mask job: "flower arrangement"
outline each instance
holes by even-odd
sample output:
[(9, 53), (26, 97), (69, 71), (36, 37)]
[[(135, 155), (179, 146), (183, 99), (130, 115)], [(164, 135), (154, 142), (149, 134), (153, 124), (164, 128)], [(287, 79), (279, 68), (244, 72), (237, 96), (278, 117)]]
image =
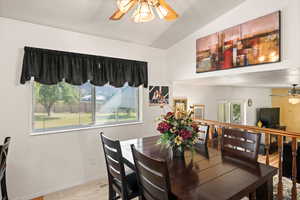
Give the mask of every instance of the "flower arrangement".
[(168, 112), (166, 115), (162, 115), (159, 119), (159, 123), (158, 124), (157, 129), (161, 134), (160, 138), (158, 142), (160, 144), (167, 145), (165, 146), (170, 147), (174, 150), (175, 149), (181, 151), (179, 152), (184, 152), (185, 149), (188, 148), (192, 150), (194, 149), (194, 145), (198, 140), (198, 128), (197, 124), (194, 123), (192, 117), (191, 118), (192, 113), (191, 112), (189, 113), (180, 111), (176, 111), (176, 113), (172, 112)]

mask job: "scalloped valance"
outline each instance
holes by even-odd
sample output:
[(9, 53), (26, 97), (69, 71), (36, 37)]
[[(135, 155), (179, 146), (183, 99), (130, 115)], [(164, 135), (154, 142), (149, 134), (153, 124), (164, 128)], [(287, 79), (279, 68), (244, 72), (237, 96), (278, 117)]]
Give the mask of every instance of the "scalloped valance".
[(29, 47), (24, 47), (25, 51), (23, 61), (22, 71), (20, 83), (24, 84), (33, 77), (35, 81), (43, 84), (52, 85), (64, 81), (73, 85), (82, 85), (88, 81), (95, 86), (101, 86), (108, 84), (117, 87), (121, 87), (126, 83), (132, 87), (138, 87), (142, 85), (146, 88), (148, 85), (148, 75), (147, 62), (128, 60), (124, 59), (90, 55), (68, 52), (44, 49)]

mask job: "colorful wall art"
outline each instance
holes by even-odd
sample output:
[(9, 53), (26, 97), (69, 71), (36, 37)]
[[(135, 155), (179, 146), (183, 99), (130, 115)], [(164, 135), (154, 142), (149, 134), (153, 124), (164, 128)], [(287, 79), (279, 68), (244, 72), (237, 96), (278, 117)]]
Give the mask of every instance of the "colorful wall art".
[(247, 22), (227, 29), (223, 31), (198, 39), (196, 46), (197, 64), (196, 69), (197, 73), (211, 71), (222, 70), (255, 65), (279, 62), (281, 58), (280, 45), (281, 26), (280, 23), (280, 11), (273, 13)]
[(150, 106), (158, 106), (166, 104), (169, 104), (169, 87), (167, 86), (149, 86), (149, 102)]

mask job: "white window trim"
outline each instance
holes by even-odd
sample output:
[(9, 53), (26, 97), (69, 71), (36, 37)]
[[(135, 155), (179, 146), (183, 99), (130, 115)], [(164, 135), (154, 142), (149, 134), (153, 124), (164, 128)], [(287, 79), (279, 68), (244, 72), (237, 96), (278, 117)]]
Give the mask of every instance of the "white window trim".
[(122, 123), (118, 124), (104, 125), (92, 125), (84, 127), (72, 128), (66, 129), (68, 128), (64, 128), (56, 130), (43, 131), (35, 132), (31, 132), (30, 135), (33, 136), (43, 135), (54, 134), (64, 133), (71, 132), (81, 131), (85, 130), (98, 129), (108, 128), (115, 127), (124, 126), (128, 126), (135, 125), (144, 124), (144, 122), (140, 120), (135, 122)]
[(123, 123), (122, 122), (109, 124), (99, 124), (95, 123), (90, 125), (86, 125), (78, 126), (79, 127), (74, 126), (73, 128), (67, 128), (63, 127), (59, 128), (59, 126), (56, 131), (55, 128), (43, 131), (35, 131), (34, 128), (34, 109), (33, 111), (35, 101), (34, 94), (34, 81), (31, 81), (30, 85), (31, 89), (31, 98), (30, 113), (30, 131), (31, 129), (30, 135), (33, 136), (64, 133), (69, 132), (70, 132), (86, 130), (95, 129), (109, 128), (111, 127), (128, 126), (135, 125), (144, 124), (143, 117), (143, 109), (144, 101), (143, 103), (144, 97), (144, 91), (142, 86), (139, 87), (139, 106), (138, 104), (139, 110), (139, 118), (136, 122), (136, 120), (132, 121), (128, 121)]

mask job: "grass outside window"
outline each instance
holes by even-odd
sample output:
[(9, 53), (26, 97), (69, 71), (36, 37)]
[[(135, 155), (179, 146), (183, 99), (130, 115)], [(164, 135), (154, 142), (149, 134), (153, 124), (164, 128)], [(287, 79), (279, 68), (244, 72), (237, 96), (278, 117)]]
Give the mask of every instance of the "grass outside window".
[(51, 86), (34, 83), (33, 132), (38, 132), (70, 129), (98, 125), (109, 125), (126, 123), (131, 122), (137, 122), (140, 120), (139, 115), (139, 89), (126, 86), (120, 88), (116, 88), (109, 86), (97, 87), (87, 84), (79, 87), (70, 85), (66, 83), (61, 83), (57, 85)]

